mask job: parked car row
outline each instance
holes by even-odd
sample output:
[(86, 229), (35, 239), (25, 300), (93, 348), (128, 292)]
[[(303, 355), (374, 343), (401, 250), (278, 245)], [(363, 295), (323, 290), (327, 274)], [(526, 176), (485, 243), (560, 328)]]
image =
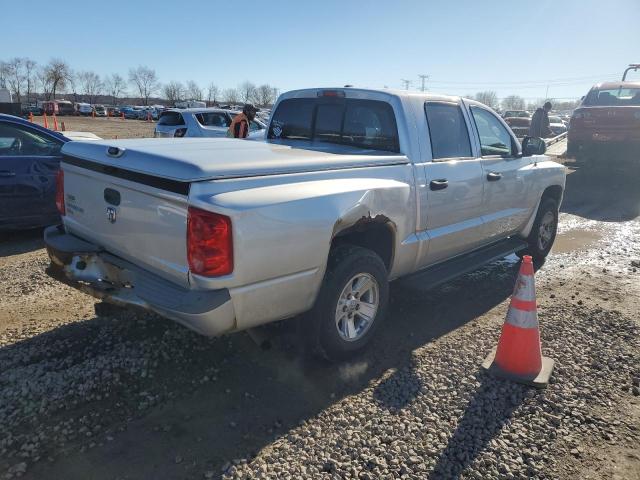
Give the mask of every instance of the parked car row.
[[(531, 123), (532, 113), (525, 110), (507, 110), (502, 115), (505, 121), (511, 128), (518, 138), (523, 138), (528, 135), (529, 130)], [(555, 135), (559, 135), (568, 131), (569, 126), (569, 122), (566, 114), (549, 115), (550, 124), (549, 126), (551, 130)]]

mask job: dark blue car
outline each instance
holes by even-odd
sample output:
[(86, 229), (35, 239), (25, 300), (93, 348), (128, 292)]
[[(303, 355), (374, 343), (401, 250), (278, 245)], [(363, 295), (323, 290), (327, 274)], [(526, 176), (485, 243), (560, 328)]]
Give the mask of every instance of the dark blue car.
[(61, 158), (61, 146), (70, 140), (61, 134), (42, 127), (15, 116), (0, 114), (0, 231), (43, 226), (59, 222), (59, 216), (55, 203), (56, 177)]

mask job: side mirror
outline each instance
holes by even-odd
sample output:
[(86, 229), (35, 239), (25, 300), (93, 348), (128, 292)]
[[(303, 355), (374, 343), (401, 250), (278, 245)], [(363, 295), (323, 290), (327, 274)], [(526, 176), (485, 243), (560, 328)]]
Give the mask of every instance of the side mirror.
[(535, 137), (530, 137), (528, 136), (523, 139), (522, 144), (522, 154), (526, 157), (534, 155), (543, 155), (546, 151), (546, 145), (543, 139)]

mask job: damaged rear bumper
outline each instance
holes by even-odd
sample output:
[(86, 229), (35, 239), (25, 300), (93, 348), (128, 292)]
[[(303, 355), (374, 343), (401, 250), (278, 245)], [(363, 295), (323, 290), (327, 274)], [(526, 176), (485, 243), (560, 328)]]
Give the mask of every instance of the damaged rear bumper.
[(228, 289), (210, 290), (194, 290), (186, 289), (105, 251), (98, 246), (66, 232), (62, 226), (51, 226), (44, 231), (45, 246), (52, 263), (46, 272), (53, 278), (104, 301), (121, 306), (140, 308), (158, 313), (204, 335), (213, 336), (230, 332), (236, 329), (236, 316)]

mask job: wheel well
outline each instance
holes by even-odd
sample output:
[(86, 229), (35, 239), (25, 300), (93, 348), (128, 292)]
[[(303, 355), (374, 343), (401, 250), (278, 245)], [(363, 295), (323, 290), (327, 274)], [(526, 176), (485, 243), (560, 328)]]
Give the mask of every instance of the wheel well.
[(561, 186), (557, 185), (548, 186), (544, 191), (542, 195), (542, 199), (551, 198), (556, 201), (556, 202), (559, 207), (562, 196), (563, 190)]
[(389, 221), (380, 221), (376, 219), (363, 220), (352, 226), (338, 233), (332, 240), (331, 249), (343, 244), (347, 244), (359, 246), (373, 251), (380, 256), (388, 271), (391, 266), (393, 258), (394, 242), (394, 231)]

